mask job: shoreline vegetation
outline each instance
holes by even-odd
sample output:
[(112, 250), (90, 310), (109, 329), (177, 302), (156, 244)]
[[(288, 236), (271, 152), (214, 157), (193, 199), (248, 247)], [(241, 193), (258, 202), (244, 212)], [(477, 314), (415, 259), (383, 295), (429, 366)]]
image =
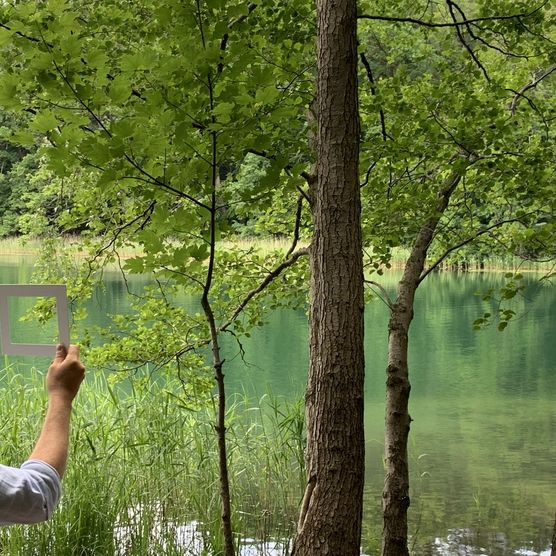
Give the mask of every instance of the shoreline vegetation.
[[(54, 554), (58, 556), (200, 556), (221, 554), (223, 542), (219, 526), (218, 476), (215, 461), (217, 446), (213, 429), (214, 411), (210, 398), (192, 399), (176, 375), (151, 376), (150, 371), (132, 378), (120, 373), (107, 373), (89, 369), (87, 384), (76, 399), (72, 421), (70, 466), (64, 479), (64, 497), (52, 520), (32, 527), (16, 526), (0, 529), (0, 553), (6, 556)], [(288, 556), (305, 482), (304, 453), (305, 440), (303, 399), (289, 399), (269, 393), (256, 400), (244, 394), (233, 394), (227, 416), (232, 474), (234, 540), (240, 556)], [(4, 392), (0, 404), (5, 442), (0, 445), (0, 461), (9, 465), (20, 465), (22, 456), (31, 449), (46, 401), (43, 371), (5, 358), (0, 380)], [(435, 521), (445, 504), (430, 491), (425, 503), (415, 506), (415, 522), (431, 525), (412, 527), (413, 556), (456, 554), (470, 545), (480, 546), (482, 532), (471, 528), (439, 530)], [(362, 555), (375, 555), (379, 552), (380, 511), (380, 490), (366, 488)], [(500, 542), (513, 554), (541, 555), (547, 553), (542, 542), (526, 544), (513, 520), (521, 520), (520, 511), (506, 515), (517, 538), (511, 539), (500, 533)], [(482, 511), (495, 516), (498, 502), (486, 493)]]
[[(495, 272), (552, 272), (554, 268), (554, 262), (538, 262), (527, 260), (514, 256), (501, 257), (497, 256), (480, 259), (474, 257), (462, 255), (461, 257), (454, 257), (438, 267), (438, 271), (480, 272), (484, 271)], [(264, 254), (276, 250), (281, 250), (286, 253), (291, 244), (289, 239), (278, 237), (270, 237), (266, 238), (238, 236), (232, 240), (223, 240), (220, 244), (224, 247), (234, 247), (246, 250), (259, 250)], [(39, 238), (9, 237), (0, 239), (0, 257), (19, 256), (39, 256), (43, 241)], [(409, 254), (409, 248), (394, 248), (392, 252), (391, 269), (396, 270), (402, 269)], [(68, 247), (75, 246), (75, 257), (86, 257), (85, 251), (79, 249), (79, 239), (75, 236), (66, 236), (65, 243)], [(130, 247), (119, 250), (121, 260), (142, 254), (141, 250)]]
[[(125, 556), (199, 556), (223, 553), (218, 492), (217, 452), (212, 398), (192, 398), (177, 375), (150, 372), (126, 374), (89, 368), (89, 380), (76, 401), (72, 430), (71, 461), (64, 483), (65, 495), (52, 521), (31, 528), (13, 527), (0, 532), (0, 553), (8, 556), (52, 554), (59, 556)], [(303, 401), (269, 394), (257, 399), (232, 393), (227, 418), (229, 436), (234, 533), (239, 556), (288, 556), (305, 482), (304, 455), (305, 439)], [(0, 461), (17, 466), (32, 445), (44, 406), (44, 379), (42, 372), (5, 357), (0, 382), (5, 391), (0, 404), (5, 441), (0, 448)], [(436, 549), (439, 554), (454, 554), (468, 546), (482, 546), (481, 528), (475, 528), (469, 512), (462, 521), (470, 526), (445, 530), (437, 525), (446, 502), (428, 486), (427, 471), (417, 465), (423, 453), (413, 446), (415, 503), (410, 523), (414, 556), (423, 556)], [(364, 511), (362, 553), (373, 556), (379, 552), (381, 491), (366, 486)], [(536, 538), (520, 525), (522, 507), (516, 508), (499, 527), (502, 541), (513, 550), (527, 549), (530, 555), (545, 554), (546, 544), (525, 545), (525, 539)], [(488, 489), (476, 501), (482, 515), (498, 515), (500, 500)], [(286, 249), (290, 246), (286, 240), (241, 240), (236, 243), (243, 248)], [(41, 242), (35, 239), (7, 257), (37, 256)], [(0, 258), (8, 246), (14, 251), (22, 245), (17, 239), (0, 241)], [(516, 490), (516, 501), (534, 496), (525, 487)], [(504, 528), (513, 535), (504, 537)], [(405, 253), (396, 252), (401, 261)]]
[[(58, 509), (51, 520), (33, 527), (17, 526), (0, 529), (0, 553), (8, 556), (54, 554), (58, 556), (134, 555), (187, 556), (221, 553), (222, 543), (219, 524), (218, 476), (215, 463), (216, 437), (213, 433), (213, 409), (209, 399), (191, 402), (177, 377), (168, 374), (155, 380), (145, 376), (128, 380), (121, 376), (89, 371), (87, 385), (76, 399), (71, 434), (71, 461), (64, 482), (65, 494)], [(277, 554), (286, 554), (284, 543), (292, 537), (305, 475), (303, 467), (303, 414), (301, 401), (284, 401), (267, 394), (256, 404), (237, 394), (227, 412), (231, 458), (233, 464), (232, 489), (237, 504), (233, 514), (237, 546), (246, 546), (250, 554), (266, 554), (267, 550), (282, 548)], [(27, 369), (6, 359), (4, 369), (0, 370), (0, 383), (5, 391), (0, 403), (5, 441), (0, 448), (1, 462), (16, 466), (21, 463), (22, 455), (30, 451), (45, 403), (43, 373), (35, 368)]]

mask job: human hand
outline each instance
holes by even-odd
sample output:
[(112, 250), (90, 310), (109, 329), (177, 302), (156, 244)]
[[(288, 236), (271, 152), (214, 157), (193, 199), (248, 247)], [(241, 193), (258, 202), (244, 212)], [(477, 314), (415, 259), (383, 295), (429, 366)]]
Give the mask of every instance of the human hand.
[(79, 389), (81, 383), (84, 377), (85, 369), (79, 358), (79, 346), (75, 345), (70, 345), (68, 350), (63, 344), (58, 344), (55, 357), (48, 370), (46, 382), (49, 398), (61, 398), (65, 401), (70, 403), (75, 397)]

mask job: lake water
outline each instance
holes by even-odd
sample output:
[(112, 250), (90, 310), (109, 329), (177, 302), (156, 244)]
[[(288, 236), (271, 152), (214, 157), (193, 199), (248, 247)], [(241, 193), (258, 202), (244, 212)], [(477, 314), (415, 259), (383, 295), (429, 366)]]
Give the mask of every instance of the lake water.
[[(417, 294), (414, 320), (410, 333), (411, 415), (413, 419), (410, 441), (412, 500), (410, 511), (410, 531), (415, 555), (548, 555), (556, 501), (556, 289), (548, 283), (540, 284), (534, 275), (526, 275), (527, 290), (511, 304), (518, 314), (502, 334), (495, 326), (475, 332), (471, 323), (487, 309), (477, 294), (502, 285), (504, 275), (494, 273), (440, 274), (430, 275)], [(240, 358), (234, 342), (226, 339), (224, 346), (228, 392), (244, 392), (255, 398), (269, 392), (292, 400), (302, 396), (307, 372), (307, 317), (303, 311), (279, 310), (269, 316), (268, 323), (244, 341), (245, 361)], [(375, 554), (381, 530), (380, 517), (384, 413), (387, 309), (379, 299), (366, 306), (366, 494), (364, 528), (367, 554)], [(106, 324), (107, 313), (126, 310), (125, 288), (117, 272), (105, 275), (105, 288), (89, 305), (90, 324)], [(0, 263), (0, 283), (29, 283), (32, 270), (31, 259), (1, 258)], [(30, 324), (16, 324), (15, 319), (25, 308), (15, 300), (11, 306), (14, 316), (12, 324), (17, 341), (40, 337)], [(393, 289), (397, 277), (395, 272), (383, 278), (385, 287)], [(137, 278), (137, 287), (147, 279)]]

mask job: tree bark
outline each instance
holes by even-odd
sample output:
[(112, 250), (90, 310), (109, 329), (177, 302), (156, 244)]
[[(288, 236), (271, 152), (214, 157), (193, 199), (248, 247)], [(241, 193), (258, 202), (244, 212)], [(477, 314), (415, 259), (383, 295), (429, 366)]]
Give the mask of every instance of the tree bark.
[(310, 364), (306, 398), (307, 445), (306, 456), (308, 482), (299, 518), (297, 535), (292, 553), (296, 556), (355, 556), (360, 554), (363, 485), (364, 477), (363, 389), (364, 375), (363, 332), (363, 278), (360, 215), (360, 192), (358, 175), (359, 133), (357, 91), (356, 0), (343, 1), (317, 0), (318, 35), (317, 120), (317, 178), (311, 189), (315, 233), (310, 250), (311, 281), (310, 340)]
[(383, 494), (383, 521), (382, 556), (409, 556), (408, 539), (407, 512), (410, 504), (409, 489), (409, 470), (407, 452), (407, 444), (410, 428), (411, 418), (408, 411), (410, 388), (408, 361), (408, 334), (413, 315), (413, 308), (415, 293), (421, 281), (428, 251), (441, 216), (448, 206), (450, 198), (461, 179), (462, 173), (454, 170), (443, 183), (434, 215), (427, 220), (420, 229), (414, 242), (398, 287), (397, 299), (391, 308), (389, 323), (388, 363), (386, 371), (385, 448), (386, 473)]

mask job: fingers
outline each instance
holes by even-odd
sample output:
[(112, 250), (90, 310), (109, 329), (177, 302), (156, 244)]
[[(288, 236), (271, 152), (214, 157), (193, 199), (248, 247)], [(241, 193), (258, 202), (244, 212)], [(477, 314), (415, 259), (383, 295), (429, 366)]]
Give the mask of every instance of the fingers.
[(72, 360), (79, 361), (80, 346), (71, 344), (68, 349), (62, 344), (58, 344), (56, 348), (56, 353), (52, 364), (60, 365), (64, 360), (68, 359)]
[(80, 346), (78, 345), (70, 345), (68, 350), (67, 352), (67, 356), (72, 358), (73, 359), (79, 360), (79, 356)]
[(58, 344), (56, 348), (56, 351), (53, 363), (61, 363), (66, 357), (68, 353), (68, 352), (66, 348), (63, 344)]

